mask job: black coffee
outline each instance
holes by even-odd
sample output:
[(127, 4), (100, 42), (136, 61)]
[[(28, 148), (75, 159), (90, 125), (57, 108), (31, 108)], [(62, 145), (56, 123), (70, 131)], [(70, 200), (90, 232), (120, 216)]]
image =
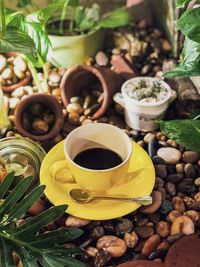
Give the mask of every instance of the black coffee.
[(87, 149), (77, 154), (73, 160), (75, 163), (83, 167), (90, 169), (100, 170), (112, 168), (122, 163), (122, 159), (121, 158), (118, 154), (111, 150), (102, 148), (90, 148), (92, 149)]

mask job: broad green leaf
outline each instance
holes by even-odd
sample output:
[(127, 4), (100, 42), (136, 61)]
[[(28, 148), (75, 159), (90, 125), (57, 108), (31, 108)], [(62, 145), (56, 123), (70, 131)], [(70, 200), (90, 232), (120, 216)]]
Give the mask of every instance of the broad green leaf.
[(160, 123), (160, 127), (163, 133), (169, 138), (173, 140), (178, 144), (184, 146), (186, 149), (200, 152), (200, 120), (174, 120), (170, 121), (161, 121)]
[(78, 6), (80, 1), (78, 0), (69, 0), (69, 5), (75, 7), (77, 7)]
[(6, 27), (5, 16), (4, 1), (2, 0), (0, 0), (0, 38), (4, 38), (6, 33)]
[(30, 5), (32, 1), (30, 0), (17, 0), (17, 7), (19, 8), (23, 8), (29, 5), (29, 3)]
[(0, 39), (0, 51), (1, 53), (12, 52), (14, 51), (19, 53), (26, 54), (24, 55), (28, 54), (33, 55), (31, 56), (36, 57), (36, 48), (34, 43), (30, 36), (24, 32), (19, 30), (19, 29), (13, 27), (8, 29), (4, 39)]
[(175, 69), (164, 74), (165, 77), (188, 76), (198, 76), (200, 73), (200, 43), (196, 42), (193, 41), (187, 38), (186, 37), (184, 44), (184, 46), (181, 57), (181, 62)]
[(107, 28), (113, 28), (125, 26), (130, 22), (131, 18), (127, 11), (126, 11), (122, 9), (116, 9), (109, 15), (102, 19), (101, 18), (100, 24), (99, 22), (100, 27)]
[(190, 39), (197, 42), (200, 42), (200, 7), (185, 11), (183, 14), (177, 21), (177, 25), (178, 27), (184, 34), (186, 36)]
[(20, 25), (22, 18), (23, 20), (23, 16), (22, 12), (18, 11), (20, 12), (15, 12), (11, 13), (8, 15), (6, 15), (6, 24), (7, 26), (18, 27)]
[[(26, 212), (33, 203), (43, 192), (45, 186), (40, 186), (32, 191), (22, 200), (22, 196), (26, 193), (28, 184), (30, 185), (32, 178), (24, 178), (22, 182), (15, 187), (6, 197), (0, 207), (0, 266), (5, 267), (15, 267), (12, 255), (15, 250), (22, 263), (23, 267), (38, 267), (42, 266), (61, 267), (76, 267), (85, 266), (73, 257), (82, 253), (82, 250), (78, 248), (65, 248), (62, 244), (66, 242), (69, 242), (78, 237), (82, 234), (82, 230), (73, 228), (68, 229), (66, 228), (60, 229), (47, 233), (39, 234), (42, 229), (49, 223), (59, 218), (66, 211), (66, 205), (54, 207), (34, 217), (18, 227), (15, 226), (14, 222), (21, 214)], [(13, 180), (13, 174), (9, 174), (0, 185), (0, 195), (5, 195), (6, 191)], [(12, 221), (11, 218), (15, 218)]]

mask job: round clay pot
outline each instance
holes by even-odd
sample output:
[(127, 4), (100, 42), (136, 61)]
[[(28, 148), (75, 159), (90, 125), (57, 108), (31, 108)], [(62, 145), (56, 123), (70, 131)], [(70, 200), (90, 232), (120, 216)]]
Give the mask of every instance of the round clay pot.
[[(30, 70), (27, 69), (25, 72), (25, 77), (23, 79), (19, 80), (19, 82), (15, 84), (13, 84), (9, 86), (3, 86), (2, 84), (2, 88), (3, 92), (8, 93), (10, 93), (16, 89), (21, 86), (23, 86), (27, 85), (31, 78), (31, 74)], [(7, 57), (16, 57), (17, 55), (18, 54), (14, 52), (11, 52), (3, 54)]]
[[(28, 137), (33, 140), (38, 141), (44, 141), (50, 139), (54, 137), (58, 134), (62, 127), (64, 122), (64, 117), (61, 106), (58, 102), (55, 97), (52, 96), (47, 94), (38, 93), (26, 97), (25, 99), (21, 101), (17, 107), (16, 107), (14, 115), (14, 121), (17, 131), (23, 136)], [(50, 130), (46, 133), (42, 135), (36, 135), (28, 131), (23, 127), (22, 120), (22, 116), (24, 111), (34, 102), (40, 102), (44, 104), (50, 108), (55, 118), (55, 121)]]
[(122, 83), (121, 77), (116, 73), (109, 69), (97, 66), (93, 67), (93, 66), (80, 65), (67, 70), (62, 79), (60, 87), (61, 87), (61, 95), (63, 103), (67, 106), (70, 102), (70, 97), (77, 96), (86, 89), (90, 88), (91, 84), (98, 80), (101, 84), (103, 89), (104, 99), (101, 106), (93, 115), (90, 119), (97, 119), (103, 115), (106, 112), (113, 100), (113, 97), (116, 92), (120, 90)]

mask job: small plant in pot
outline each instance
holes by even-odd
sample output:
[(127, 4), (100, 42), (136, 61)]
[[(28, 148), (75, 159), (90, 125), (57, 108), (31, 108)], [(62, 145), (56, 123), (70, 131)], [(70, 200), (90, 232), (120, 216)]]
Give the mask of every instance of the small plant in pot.
[[(21, 54), (31, 70), (33, 78), (37, 87), (38, 91), (43, 93), (38, 94), (38, 93), (31, 95), (19, 103), (15, 111), (15, 125), (19, 133), (20, 133), (24, 136), (29, 137), (36, 141), (44, 141), (57, 135), (61, 128), (64, 121), (64, 119), (61, 106), (54, 97), (48, 94), (47, 78), (48, 74), (45, 65), (47, 61), (48, 52), (51, 48), (49, 39), (44, 28), (45, 21), (48, 17), (43, 16), (40, 21), (33, 15), (26, 17), (23, 13), (19, 12), (5, 14), (4, 4), (3, 0), (1, 0), (0, 19), (0, 51), (7, 52), (15, 51)], [(36, 68), (40, 68), (43, 67), (44, 73), (44, 81), (40, 81)], [(26, 117), (30, 115), (26, 111), (28, 110), (32, 116), (29, 121)], [(30, 120), (31, 125), (30, 130), (27, 126)], [(13, 34), (17, 38), (13, 41)], [(45, 114), (44, 109), (48, 110)], [(43, 108), (43, 112), (39, 111)], [(33, 107), (34, 105), (34, 111), (32, 112)], [(24, 116), (23, 112), (25, 112)]]
[[(54, 65), (68, 67), (84, 63), (89, 56), (94, 56), (98, 51), (102, 49), (104, 36), (104, 30), (102, 29), (121, 27), (127, 25), (130, 21), (130, 17), (126, 11), (122, 9), (117, 9), (110, 13), (103, 16), (100, 13), (100, 7), (95, 3), (90, 8), (79, 5), (79, 0), (60, 0), (56, 1), (51, 1), (51, 4), (42, 9), (35, 8), (33, 1), (28, 1), (28, 4), (32, 3), (33, 8), (36, 10), (35, 14), (27, 15), (34, 20), (37, 18), (39, 20), (45, 16), (46, 29), (50, 40), (52, 44), (52, 48), (53, 52), (49, 58)], [(17, 1), (20, 2), (24, 2), (23, 8), (27, 6), (27, 1)], [(58, 11), (58, 16), (55, 15), (55, 11)]]

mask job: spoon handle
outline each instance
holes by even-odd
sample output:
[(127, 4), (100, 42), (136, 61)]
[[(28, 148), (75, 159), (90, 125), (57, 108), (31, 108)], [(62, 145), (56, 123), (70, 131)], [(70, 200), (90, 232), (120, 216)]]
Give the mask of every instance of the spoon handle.
[(114, 200), (120, 200), (120, 201), (122, 200), (130, 202), (135, 202), (142, 205), (150, 205), (152, 202), (152, 197), (150, 196), (146, 196), (134, 198), (120, 197), (103, 196), (95, 196), (96, 199), (102, 199), (109, 200), (107, 199)]

